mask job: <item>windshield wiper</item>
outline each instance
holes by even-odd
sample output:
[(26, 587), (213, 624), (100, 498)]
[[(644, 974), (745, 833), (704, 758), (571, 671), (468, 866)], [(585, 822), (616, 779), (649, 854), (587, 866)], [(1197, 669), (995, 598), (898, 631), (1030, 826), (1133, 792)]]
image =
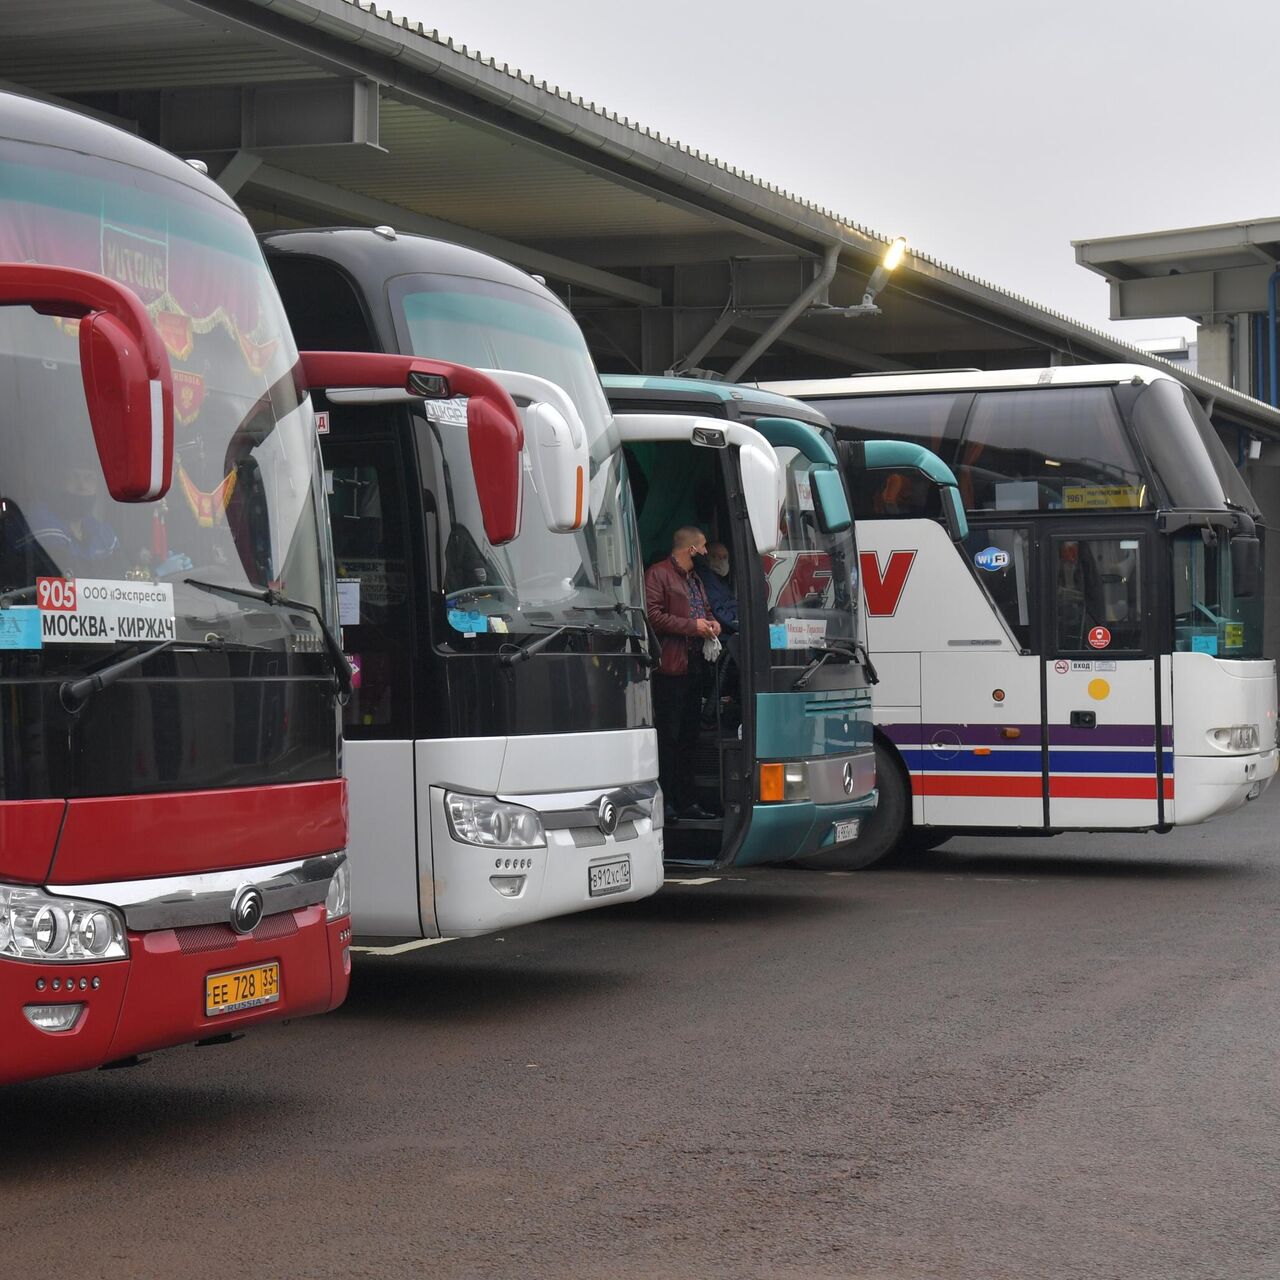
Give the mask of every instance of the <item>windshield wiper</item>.
[(339, 702), (344, 705), (349, 701), (353, 688), (353, 670), (339, 642), (326, 622), (320, 610), (314, 605), (287, 597), (271, 588), (257, 589), (232, 587), (186, 577), (183, 583), (211, 593), (252, 600), (276, 609), (297, 609), (314, 617), (321, 632), (333, 667)]
[[(619, 629), (604, 627), (594, 623), (576, 623), (571, 622), (555, 625), (545, 634), (515, 650), (508, 650), (500, 653), (499, 658), (503, 666), (511, 666), (527, 660), (547, 647), (553, 640), (566, 633), (617, 635), (630, 634)], [(551, 625), (534, 623), (530, 625)]]
[(0, 594), (0, 609), (5, 609), (34, 597), (37, 590), (36, 583), (27, 586), (6, 591)]
[(851, 641), (832, 639), (811, 647), (819, 653), (805, 668), (793, 684), (791, 689), (801, 689), (807, 686), (812, 677), (820, 667), (833, 657), (841, 656), (847, 661), (856, 661), (865, 669), (868, 683), (872, 685), (879, 683), (878, 674), (862, 641)]
[(75, 679), (64, 680), (59, 687), (59, 696), (63, 706), (70, 713), (78, 712), (92, 694), (99, 692), (118, 681), (127, 672), (159, 652), (173, 648), (219, 651), (270, 651), (266, 646), (236, 641), (228, 641), (219, 637), (201, 640), (179, 639), (167, 639), (152, 645), (138, 653), (110, 664), (96, 671)]

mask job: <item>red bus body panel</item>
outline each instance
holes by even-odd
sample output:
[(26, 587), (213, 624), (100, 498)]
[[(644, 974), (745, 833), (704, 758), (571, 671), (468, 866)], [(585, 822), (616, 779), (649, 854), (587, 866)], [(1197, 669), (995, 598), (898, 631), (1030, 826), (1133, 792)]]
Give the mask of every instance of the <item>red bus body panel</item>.
[[(326, 1012), (343, 1003), (350, 983), (350, 917), (327, 923), (324, 903), (266, 917), (252, 935), (237, 935), (227, 923), (129, 933), (128, 959), (78, 964), (0, 960), (0, 1085), (81, 1070), (281, 1019)], [(345, 850), (347, 830), (346, 782), (341, 779), (303, 784), (63, 801), (8, 802), (0, 806), (0, 878), (73, 890), (76, 885), (244, 868), (251, 883), (252, 867)], [(205, 1016), (205, 977), (267, 961), (280, 962), (281, 996), (274, 1004), (212, 1017)], [(76, 1002), (85, 1006), (73, 1031), (51, 1034), (33, 1027), (22, 1010), (25, 1005)]]
[(0, 802), (0, 877), (8, 881), (35, 885), (44, 883), (48, 878), (67, 802), (60, 799)]
[[(347, 813), (346, 781), (338, 779), (297, 784), (70, 800), (49, 883), (63, 885), (171, 876), (276, 863), (342, 849), (346, 843)], [(7, 864), (7, 851), (0, 854), (0, 864)]]

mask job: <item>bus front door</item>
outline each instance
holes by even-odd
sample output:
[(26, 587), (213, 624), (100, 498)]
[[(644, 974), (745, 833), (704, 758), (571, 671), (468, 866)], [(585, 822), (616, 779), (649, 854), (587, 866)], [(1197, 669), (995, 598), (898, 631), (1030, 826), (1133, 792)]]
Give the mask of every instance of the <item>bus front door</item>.
[(1154, 618), (1154, 568), (1150, 530), (1092, 519), (1087, 523), (1056, 522), (1041, 528), (1041, 557), (1045, 583), (1044, 714), (1048, 761), (1048, 823), (1055, 828), (1138, 828), (1162, 825), (1172, 814), (1173, 776), (1170, 664), (1160, 662)]

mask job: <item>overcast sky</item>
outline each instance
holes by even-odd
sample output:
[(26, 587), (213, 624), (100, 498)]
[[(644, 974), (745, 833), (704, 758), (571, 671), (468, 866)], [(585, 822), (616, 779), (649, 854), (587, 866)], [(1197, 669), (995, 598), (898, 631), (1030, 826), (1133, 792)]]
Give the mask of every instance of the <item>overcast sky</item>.
[[(1106, 282), (1075, 264), (1071, 239), (1269, 216), (1280, 213), (1275, 180), (1274, 104), (1280, 13), (1276, 0), (1084, 0), (1052, 5), (1039, 0), (790, 0), (648, 0), (644, 5), (597, 0), (391, 0), (391, 10), (613, 110), (887, 235), (906, 234), (913, 245), (939, 259), (1089, 323), (1109, 325)], [(1161, 320), (1112, 326), (1127, 338), (1193, 332), (1187, 321)]]

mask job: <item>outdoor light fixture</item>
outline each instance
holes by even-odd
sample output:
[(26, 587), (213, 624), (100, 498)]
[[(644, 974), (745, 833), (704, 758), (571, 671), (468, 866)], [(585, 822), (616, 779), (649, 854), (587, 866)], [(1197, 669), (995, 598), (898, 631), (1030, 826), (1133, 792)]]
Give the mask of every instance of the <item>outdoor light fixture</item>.
[(899, 236), (892, 241), (868, 280), (861, 303), (853, 306), (813, 308), (816, 313), (849, 317), (880, 315), (880, 308), (875, 304), (875, 299), (885, 286), (890, 276), (901, 263), (907, 250), (906, 237)]
[(861, 304), (861, 308), (871, 308), (878, 311), (874, 306), (874, 300), (884, 287), (893, 271), (899, 266), (906, 252), (907, 244), (905, 237), (899, 236), (893, 240), (885, 253), (881, 262), (875, 269), (868, 281)]

